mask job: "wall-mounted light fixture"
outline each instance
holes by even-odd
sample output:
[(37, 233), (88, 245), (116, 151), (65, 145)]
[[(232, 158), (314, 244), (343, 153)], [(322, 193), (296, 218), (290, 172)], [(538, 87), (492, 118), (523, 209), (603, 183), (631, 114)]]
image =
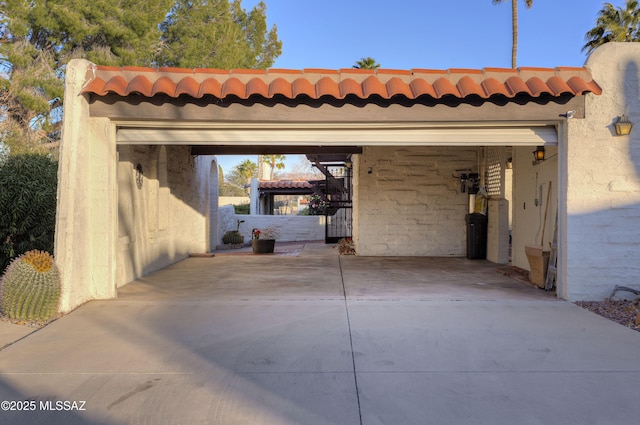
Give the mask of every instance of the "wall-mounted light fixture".
[(138, 189), (141, 189), (143, 185), (143, 171), (142, 164), (138, 163), (135, 169), (135, 179)]
[(545, 159), (545, 150), (544, 146), (538, 146), (535, 151), (532, 152), (534, 156), (534, 158), (533, 165), (537, 165), (539, 163), (544, 161)]
[(627, 117), (623, 113), (623, 115), (618, 117), (614, 123), (615, 131), (617, 136), (629, 135), (633, 126), (633, 122), (632, 124)]

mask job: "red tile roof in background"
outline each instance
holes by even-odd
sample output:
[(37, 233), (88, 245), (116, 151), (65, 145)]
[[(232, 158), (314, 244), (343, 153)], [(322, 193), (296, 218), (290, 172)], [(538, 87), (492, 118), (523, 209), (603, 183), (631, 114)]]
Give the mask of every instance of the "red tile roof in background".
[(571, 95), (581, 95), (588, 93), (601, 94), (602, 90), (592, 78), (588, 69), (571, 67), (506, 69), (502, 68), (431, 70), (426, 69), (396, 70), (379, 69), (375, 70), (346, 69), (336, 70), (314, 69), (294, 70), (280, 69), (258, 70), (235, 69), (229, 70), (207, 69), (152, 68), (95, 66), (90, 70), (82, 92), (103, 96), (113, 93), (124, 97), (135, 93), (148, 97), (163, 95), (176, 98), (182, 95), (198, 98), (208, 95), (221, 99), (234, 96), (243, 100), (255, 95), (265, 98), (280, 96), (290, 99), (306, 96), (312, 99), (319, 99), (325, 96), (342, 100), (349, 95), (364, 99), (375, 95), (387, 100), (398, 95), (412, 100), (424, 95), (438, 100), (448, 96), (462, 99), (472, 96), (487, 99), (497, 95), (512, 98), (521, 95), (533, 97)]
[(278, 181), (259, 181), (259, 188), (262, 189), (311, 189), (313, 186), (307, 181), (299, 181), (283, 180)]

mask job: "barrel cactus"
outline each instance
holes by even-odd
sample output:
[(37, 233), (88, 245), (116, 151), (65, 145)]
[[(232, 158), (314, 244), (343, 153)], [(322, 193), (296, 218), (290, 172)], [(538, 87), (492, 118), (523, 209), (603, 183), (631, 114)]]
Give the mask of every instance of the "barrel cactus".
[(244, 236), (243, 236), (237, 231), (229, 231), (224, 234), (224, 235), (222, 239), (223, 243), (226, 244), (240, 244), (244, 243)]
[(14, 320), (46, 321), (55, 317), (58, 313), (61, 291), (61, 286), (59, 272), (51, 255), (45, 251), (33, 250), (25, 253), (12, 261), (0, 280), (0, 308), (5, 315)]

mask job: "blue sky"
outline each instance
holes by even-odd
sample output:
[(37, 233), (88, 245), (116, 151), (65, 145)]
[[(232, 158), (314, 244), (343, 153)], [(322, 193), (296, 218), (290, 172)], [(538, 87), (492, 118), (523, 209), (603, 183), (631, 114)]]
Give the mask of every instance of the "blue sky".
[[(277, 25), (279, 38), (283, 43), (282, 53), (272, 67), (293, 69), (314, 68), (338, 69), (351, 67), (362, 57), (373, 57), (383, 68), (398, 69), (426, 68), (431, 69), (505, 67), (511, 67), (511, 2), (507, 0), (502, 4), (494, 6), (491, 0), (265, 0), (269, 27)], [(520, 0), (518, 66), (550, 67), (563, 66), (583, 66), (587, 57), (582, 51), (585, 33), (593, 27), (604, 0), (534, 0), (532, 9), (526, 9), (524, 1)], [(220, 162), (226, 173), (244, 157), (220, 158)], [(259, 0), (244, 0), (241, 5), (249, 11)], [(616, 8), (625, 5), (625, 0), (609, 0)]]

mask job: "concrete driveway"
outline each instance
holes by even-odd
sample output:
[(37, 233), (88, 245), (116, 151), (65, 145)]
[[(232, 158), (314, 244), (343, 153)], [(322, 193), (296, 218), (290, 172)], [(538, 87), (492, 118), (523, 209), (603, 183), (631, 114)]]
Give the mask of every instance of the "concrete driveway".
[(212, 258), (191, 258), (123, 287), (117, 300), (92, 302), (0, 351), (0, 400), (10, 401), (4, 407), (34, 409), (30, 411), (0, 411), (0, 423), (23, 424), (348, 424), (457, 424), (636, 424), (640, 415), (640, 334), (497, 273), (495, 264), (461, 259), (340, 257), (330, 246), (309, 243), (302, 250), (286, 249), (278, 255), (218, 255)]

